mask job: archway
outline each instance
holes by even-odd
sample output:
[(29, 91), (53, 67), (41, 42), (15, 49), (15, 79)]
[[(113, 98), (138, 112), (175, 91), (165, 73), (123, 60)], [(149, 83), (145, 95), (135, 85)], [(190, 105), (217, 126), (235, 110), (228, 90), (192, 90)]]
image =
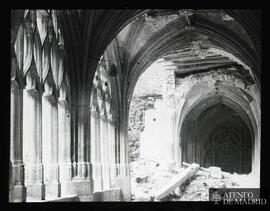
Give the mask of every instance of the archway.
[(195, 111), (190, 111), (183, 123), (183, 127), (181, 131), (182, 151), (182, 160), (189, 163), (194, 162), (198, 163), (204, 167), (217, 166), (221, 167), (221, 170), (232, 173), (236, 172), (239, 173), (251, 173), (252, 149), (252, 131), (250, 131), (244, 120), (232, 109), (222, 103), (218, 103), (203, 109), (196, 117)]

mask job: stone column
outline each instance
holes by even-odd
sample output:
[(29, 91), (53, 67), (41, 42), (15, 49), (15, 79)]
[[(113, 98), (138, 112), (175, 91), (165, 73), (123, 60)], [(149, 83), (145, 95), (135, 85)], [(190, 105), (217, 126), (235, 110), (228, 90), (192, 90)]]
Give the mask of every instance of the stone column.
[(125, 156), (126, 152), (125, 151), (125, 139), (123, 130), (121, 127), (120, 132), (120, 161), (119, 165), (120, 173), (119, 175), (122, 177), (125, 177), (126, 175), (126, 164), (125, 159), (126, 161)]
[(102, 174), (101, 163), (100, 136), (100, 117), (98, 112), (97, 105), (93, 105), (92, 103), (91, 112), (91, 124), (90, 122), (91, 128), (91, 162), (92, 166), (94, 187), (94, 191), (101, 190), (102, 190)]
[(91, 180), (92, 184), (93, 182), (92, 174), (91, 157), (91, 133), (90, 135), (91, 131), (91, 109), (90, 109), (89, 126), (87, 132), (88, 134), (87, 135), (86, 152), (86, 167), (87, 169), (86, 180)]
[(116, 181), (115, 187), (117, 187), (121, 188), (123, 196), (123, 200), (126, 201), (130, 201), (131, 197), (131, 187), (130, 174), (130, 170), (128, 160), (128, 141), (127, 130), (126, 125), (127, 127), (127, 122), (123, 122), (121, 126), (120, 135), (120, 162), (119, 164), (120, 174), (117, 176)]
[(81, 180), (85, 180), (85, 179), (87, 175), (87, 167), (86, 163), (84, 159), (85, 155), (85, 143), (84, 138), (85, 140), (84, 133), (85, 133), (84, 126), (85, 123), (80, 121), (80, 123), (78, 120), (78, 149), (77, 154), (78, 152), (77, 170), (77, 176), (73, 179)]
[[(87, 107), (84, 102), (83, 99), (78, 100), (83, 102), (78, 102), (77, 108), (76, 111), (78, 115), (77, 116), (77, 138), (78, 142), (77, 155), (77, 176), (72, 179), (80, 181), (85, 181), (87, 177), (87, 146), (88, 132), (89, 128), (88, 127), (89, 125), (87, 121), (91, 119), (88, 117), (89, 111), (89, 104)], [(81, 97), (81, 98), (84, 98), (83, 93)]]
[(120, 134), (119, 125), (119, 121), (116, 121), (115, 124), (115, 130), (116, 128), (115, 132), (116, 144), (115, 142), (116, 146), (116, 153), (115, 151), (116, 155), (116, 174), (117, 176), (120, 175)]
[(36, 89), (33, 89), (26, 87), (23, 94), (23, 99), (24, 103), (23, 108), (23, 132), (24, 130), (23, 137), (24, 141), (23, 144), (23, 148), (25, 164), (25, 184), (27, 188), (27, 198), (44, 199), (45, 197), (45, 192), (43, 178), (42, 152), (42, 148), (41, 129), (42, 125), (41, 118), (41, 97), (39, 93)]
[[(77, 114), (77, 122), (76, 120), (77, 133), (75, 138), (77, 138), (78, 147), (76, 152), (74, 153), (77, 153), (77, 174), (76, 176), (72, 178), (72, 184), (73, 185), (69, 186), (71, 192), (78, 195), (91, 195), (93, 186), (92, 181), (93, 183), (92, 178), (89, 177), (87, 178), (88, 171), (87, 170), (88, 163), (87, 162), (87, 144), (89, 132), (90, 113), (89, 108), (89, 103), (87, 107), (83, 101), (82, 104), (76, 105), (77, 106), (76, 110)], [(83, 95), (80, 96), (83, 97)]]
[(70, 107), (67, 101), (67, 100), (59, 98), (58, 101), (58, 132), (59, 148), (58, 152), (59, 168), (59, 177), (61, 184), (61, 196), (68, 195), (69, 193), (69, 183), (71, 182), (72, 174), (71, 153), (71, 130), (70, 126), (71, 122), (70, 113)]
[(110, 158), (109, 156), (110, 174), (110, 179), (111, 187), (113, 188), (115, 187), (116, 179), (116, 161), (115, 157), (116, 153), (115, 148), (115, 123), (113, 118), (111, 114), (108, 117), (108, 129), (109, 147), (109, 152)]
[[(42, 98), (42, 127), (43, 149), (43, 155), (44, 175), (44, 179), (46, 190), (46, 199), (51, 198), (56, 198), (60, 196), (60, 186), (59, 179), (58, 174), (59, 176), (58, 155), (58, 115), (57, 108), (58, 108), (56, 100), (52, 93), (47, 93), (46, 88)], [(45, 87), (47, 86), (45, 83)]]
[(179, 128), (179, 124), (181, 123), (181, 119), (182, 108), (184, 104), (185, 100), (184, 98), (180, 97), (181, 98), (177, 101), (178, 107), (177, 114), (178, 114), (175, 118), (175, 134), (173, 150), (174, 148), (174, 154), (173, 158), (176, 163), (181, 166), (182, 164), (183, 147), (182, 142), (180, 135), (180, 131), (177, 130), (182, 128)]
[(105, 108), (105, 107), (104, 103), (102, 107), (101, 106), (100, 121), (100, 132), (101, 150), (101, 157), (102, 171), (103, 189), (105, 190), (110, 188), (109, 168), (108, 157), (108, 133), (107, 116)]
[(77, 150), (78, 146), (77, 139), (77, 119), (76, 104), (75, 106), (72, 102), (71, 105), (71, 154), (72, 172), (72, 177), (75, 177), (77, 174)]
[(19, 87), (18, 83), (14, 79), (11, 83), (10, 108), (11, 108), (10, 113), (11, 117), (10, 122), (10, 162), (11, 160), (10, 166), (11, 170), (10, 175), (10, 195), (9, 202), (26, 202), (26, 189), (24, 183), (24, 175), (23, 154), (22, 131), (22, 116), (23, 106), (22, 91)]

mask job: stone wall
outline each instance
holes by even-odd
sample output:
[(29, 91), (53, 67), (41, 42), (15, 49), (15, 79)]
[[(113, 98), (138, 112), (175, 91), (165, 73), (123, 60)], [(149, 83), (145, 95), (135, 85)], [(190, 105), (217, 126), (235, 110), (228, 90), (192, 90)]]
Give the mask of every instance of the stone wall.
[(143, 97), (134, 96), (131, 103), (130, 107), (129, 120), (129, 132), (128, 130), (129, 138), (129, 157), (130, 161), (136, 160), (139, 156), (140, 154), (139, 150), (140, 144), (140, 133), (143, 132), (145, 125), (145, 111), (154, 107), (154, 104), (158, 96), (148, 97)]
[[(157, 62), (152, 65), (142, 74), (137, 83), (135, 88), (130, 106), (129, 117), (129, 157), (130, 161), (136, 160), (140, 155), (140, 134), (144, 131), (145, 127), (145, 115), (146, 111), (152, 112), (156, 113), (155, 104), (156, 102), (162, 99), (167, 101), (171, 101), (172, 97), (171, 95), (174, 95), (175, 81), (174, 72), (170, 70), (165, 69), (162, 64), (157, 61)], [(158, 111), (157, 113), (153, 115), (159, 115)]]

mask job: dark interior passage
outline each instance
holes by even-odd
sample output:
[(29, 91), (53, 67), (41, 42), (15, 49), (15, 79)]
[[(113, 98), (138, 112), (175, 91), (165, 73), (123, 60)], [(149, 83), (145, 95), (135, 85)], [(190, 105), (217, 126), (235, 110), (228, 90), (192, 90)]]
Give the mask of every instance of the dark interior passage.
[(192, 162), (196, 162), (205, 167), (214, 166), (221, 167), (222, 171), (242, 173), (251, 173), (252, 143), (252, 139), (251, 134), (247, 126), (241, 117), (226, 105), (220, 103), (203, 110), (196, 119), (192, 113), (188, 115), (184, 121), (181, 133), (182, 147), (183, 152), (182, 157), (183, 161), (190, 163)]

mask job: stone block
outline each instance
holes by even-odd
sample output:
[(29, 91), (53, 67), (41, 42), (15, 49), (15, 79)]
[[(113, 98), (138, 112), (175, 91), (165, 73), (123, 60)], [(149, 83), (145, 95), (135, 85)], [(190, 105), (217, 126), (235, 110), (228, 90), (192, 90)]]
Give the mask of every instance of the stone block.
[(30, 185), (27, 185), (27, 201), (33, 199), (44, 200), (45, 198), (45, 188), (44, 184), (34, 184)]
[(162, 187), (155, 192), (155, 199), (160, 200), (167, 196), (177, 188), (193, 176), (198, 172), (200, 166), (198, 164), (194, 163), (193, 163), (184, 171), (178, 175), (177, 175), (170, 180), (164, 187)]
[(47, 183), (49, 184), (45, 184), (45, 199), (54, 199), (60, 197), (61, 190), (61, 186), (60, 183)]
[(62, 192), (61, 196), (66, 195), (88, 195), (92, 194), (93, 190), (93, 182), (89, 180), (75, 180), (73, 179), (72, 181), (62, 182), (61, 185), (61, 192)]
[(49, 201), (49, 200), (46, 202), (79, 202), (80, 200), (78, 196), (67, 196), (59, 198)]
[(95, 195), (92, 194), (90, 195), (84, 195), (78, 196), (78, 201), (83, 202), (92, 202), (93, 200), (93, 196)]
[(109, 177), (107, 178), (103, 178), (102, 181), (102, 188), (105, 189), (109, 189), (111, 186), (110, 182), (110, 178)]
[(14, 187), (10, 189), (9, 196), (9, 202), (25, 202), (26, 200), (26, 188), (27, 187), (19, 185), (21, 186), (14, 186)]
[(113, 189), (105, 190), (94, 192), (93, 197), (93, 201), (120, 201), (121, 199), (121, 189), (119, 188), (115, 188)]
[(218, 179), (222, 179), (223, 177), (222, 172), (220, 167), (209, 167), (210, 175), (210, 177)]
[(100, 178), (96, 178), (94, 179), (93, 180), (93, 189), (94, 193), (96, 191), (102, 190), (102, 188), (103, 180)]

